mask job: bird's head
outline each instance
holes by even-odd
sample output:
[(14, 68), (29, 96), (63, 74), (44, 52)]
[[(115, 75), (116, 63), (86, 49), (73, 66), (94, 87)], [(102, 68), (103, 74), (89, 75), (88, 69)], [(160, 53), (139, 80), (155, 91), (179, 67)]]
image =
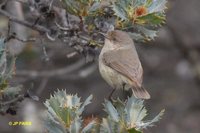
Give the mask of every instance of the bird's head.
[(128, 35), (129, 34), (123, 31), (117, 30), (113, 30), (115, 31), (109, 31), (106, 36), (106, 40), (107, 39), (113, 43), (113, 44), (126, 45), (133, 44), (133, 42), (132, 38)]

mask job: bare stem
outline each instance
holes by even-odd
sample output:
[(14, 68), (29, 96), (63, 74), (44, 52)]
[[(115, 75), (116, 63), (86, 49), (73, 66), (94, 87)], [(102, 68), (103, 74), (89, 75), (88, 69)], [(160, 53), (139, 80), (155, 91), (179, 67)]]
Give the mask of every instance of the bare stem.
[(33, 30), (35, 30), (41, 33), (47, 33), (51, 31), (45, 27), (39, 25), (35, 25), (27, 21), (21, 20), (13, 16), (9, 13), (1, 9), (0, 10), (0, 14), (2, 14), (4, 16), (9, 17), (7, 18), (11, 21), (22, 25), (32, 29)]

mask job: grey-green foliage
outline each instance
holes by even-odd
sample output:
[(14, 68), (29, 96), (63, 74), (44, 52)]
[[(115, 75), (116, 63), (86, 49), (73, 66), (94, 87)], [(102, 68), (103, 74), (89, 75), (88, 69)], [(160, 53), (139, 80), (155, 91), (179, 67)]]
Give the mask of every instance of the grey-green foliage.
[(2, 38), (0, 38), (0, 90), (4, 90), (7, 86), (7, 81), (9, 77), (11, 77), (13, 71), (14, 61), (13, 59), (9, 65), (6, 51), (6, 46), (4, 42), (4, 39)]
[(4, 39), (2, 38), (0, 38), (0, 80), (1, 88), (2, 90), (5, 85), (6, 85), (6, 81), (12, 76), (12, 74), (14, 67), (15, 63), (15, 59), (14, 57), (10, 57), (12, 58), (8, 60), (6, 49), (6, 44), (5, 46)]
[(54, 96), (50, 96), (50, 99), (46, 100), (45, 105), (46, 106), (48, 110), (46, 113), (45, 122), (45, 126), (49, 131), (51, 133), (66, 133), (68, 132), (73, 133), (77, 133), (81, 132), (85, 133), (90, 131), (91, 133), (93, 129), (92, 129), (95, 125), (95, 121), (92, 121), (85, 126), (83, 127), (82, 113), (84, 110), (85, 106), (86, 106), (91, 103), (91, 100), (93, 96), (91, 94), (82, 104), (80, 100), (80, 99), (81, 98), (76, 95), (70, 95), (65, 93), (67, 92), (63, 90), (59, 90), (52, 95)]
[(87, 16), (94, 12), (98, 9), (100, 2), (100, 0), (62, 0), (63, 4), (63, 5), (68, 12), (73, 15), (75, 15), (81, 17)]
[(116, 16), (119, 18), (118, 23), (120, 23), (120, 28), (125, 29), (134, 29), (134, 32), (130, 32), (130, 33), (135, 40), (138, 41), (153, 40), (156, 35), (158, 29), (160, 25), (162, 25), (165, 21), (165, 13), (166, 5), (167, 1), (165, 0), (116, 0), (116, 2), (113, 2), (113, 3), (112, 7), (114, 11)]
[(105, 100), (105, 104), (104, 105), (106, 113), (107, 111), (108, 116), (105, 118), (103, 118), (103, 122), (102, 120), (100, 131), (103, 133), (122, 133), (120, 132), (127, 133), (141, 133), (142, 129), (153, 126), (154, 123), (160, 120), (160, 119), (164, 112), (164, 110), (161, 111), (154, 119), (150, 120), (144, 120), (147, 114), (147, 111), (143, 104), (144, 101), (139, 99), (134, 98), (134, 96), (131, 97), (127, 99), (127, 102), (123, 102), (119, 99), (118, 99), (112, 103), (109, 101)]
[(99, 133), (97, 132), (104, 133), (141, 133), (143, 129), (153, 126), (153, 124), (159, 120), (163, 114), (164, 110), (161, 111), (154, 119), (150, 120), (144, 120), (147, 114), (147, 110), (145, 108), (143, 104), (144, 100), (136, 99), (133, 96), (127, 99), (127, 101), (122, 101), (118, 99), (111, 102), (105, 99), (104, 105), (104, 109), (107, 113), (107, 117), (102, 119), (100, 123), (95, 120), (91, 120), (86, 126), (83, 126), (83, 121), (81, 115), (84, 110), (85, 106), (91, 102), (92, 96), (90, 96), (86, 99), (84, 103), (80, 103), (80, 98), (76, 95), (70, 95), (65, 93), (67, 92), (63, 90), (61, 91), (58, 90), (55, 94), (49, 98), (51, 99), (46, 100), (45, 105), (49, 111), (46, 112), (45, 121), (44, 123), (46, 128), (51, 133), (87, 133), (85, 132), (94, 133)]
[(10, 109), (15, 110), (17, 105), (16, 103), (20, 100), (22, 99), (18, 97), (21, 90), (21, 86), (19, 86), (11, 87), (8, 83), (9, 77), (10, 79), (12, 75), (14, 70), (15, 62), (15, 57), (8, 57), (6, 49), (6, 45), (3, 38), (0, 38), (0, 113), (5, 114), (9, 108)]
[(160, 26), (164, 23), (165, 23), (165, 12), (167, 0), (110, 0), (107, 4), (103, 4), (101, 3), (106, 3), (105, 0), (62, 0), (65, 8), (68, 12), (69, 13), (80, 17), (84, 20), (84, 24), (88, 26), (88, 32), (91, 32), (96, 30), (97, 29), (104, 31), (107, 31), (104, 29), (106, 26), (107, 30), (108, 30), (110, 26), (108, 26), (109, 24), (114, 26), (117, 29), (128, 31), (135, 41), (149, 41), (155, 38), (158, 30)]

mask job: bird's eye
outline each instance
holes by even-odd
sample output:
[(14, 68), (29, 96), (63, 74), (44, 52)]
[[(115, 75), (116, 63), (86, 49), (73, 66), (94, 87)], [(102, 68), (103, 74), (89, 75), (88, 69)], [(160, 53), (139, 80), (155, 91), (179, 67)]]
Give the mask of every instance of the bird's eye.
[(115, 37), (113, 37), (113, 41), (117, 41), (117, 38)]

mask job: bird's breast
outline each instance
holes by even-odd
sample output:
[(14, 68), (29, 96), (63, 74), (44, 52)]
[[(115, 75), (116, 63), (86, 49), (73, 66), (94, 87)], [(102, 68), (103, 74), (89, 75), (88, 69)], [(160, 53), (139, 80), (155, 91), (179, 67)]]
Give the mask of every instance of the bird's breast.
[(130, 80), (121, 74), (117, 72), (117, 71), (113, 69), (108, 66), (106, 66), (103, 62), (102, 58), (99, 58), (99, 71), (104, 80), (109, 84), (112, 88), (117, 89), (123, 88), (124, 83), (126, 84), (126, 88), (124, 89), (128, 89), (130, 88), (132, 83), (131, 82)]
[(111, 68), (105, 65), (101, 59), (99, 62), (99, 69), (100, 73), (103, 78), (112, 88), (116, 88), (118, 85), (119, 81), (117, 77), (118, 77), (117, 73)]

